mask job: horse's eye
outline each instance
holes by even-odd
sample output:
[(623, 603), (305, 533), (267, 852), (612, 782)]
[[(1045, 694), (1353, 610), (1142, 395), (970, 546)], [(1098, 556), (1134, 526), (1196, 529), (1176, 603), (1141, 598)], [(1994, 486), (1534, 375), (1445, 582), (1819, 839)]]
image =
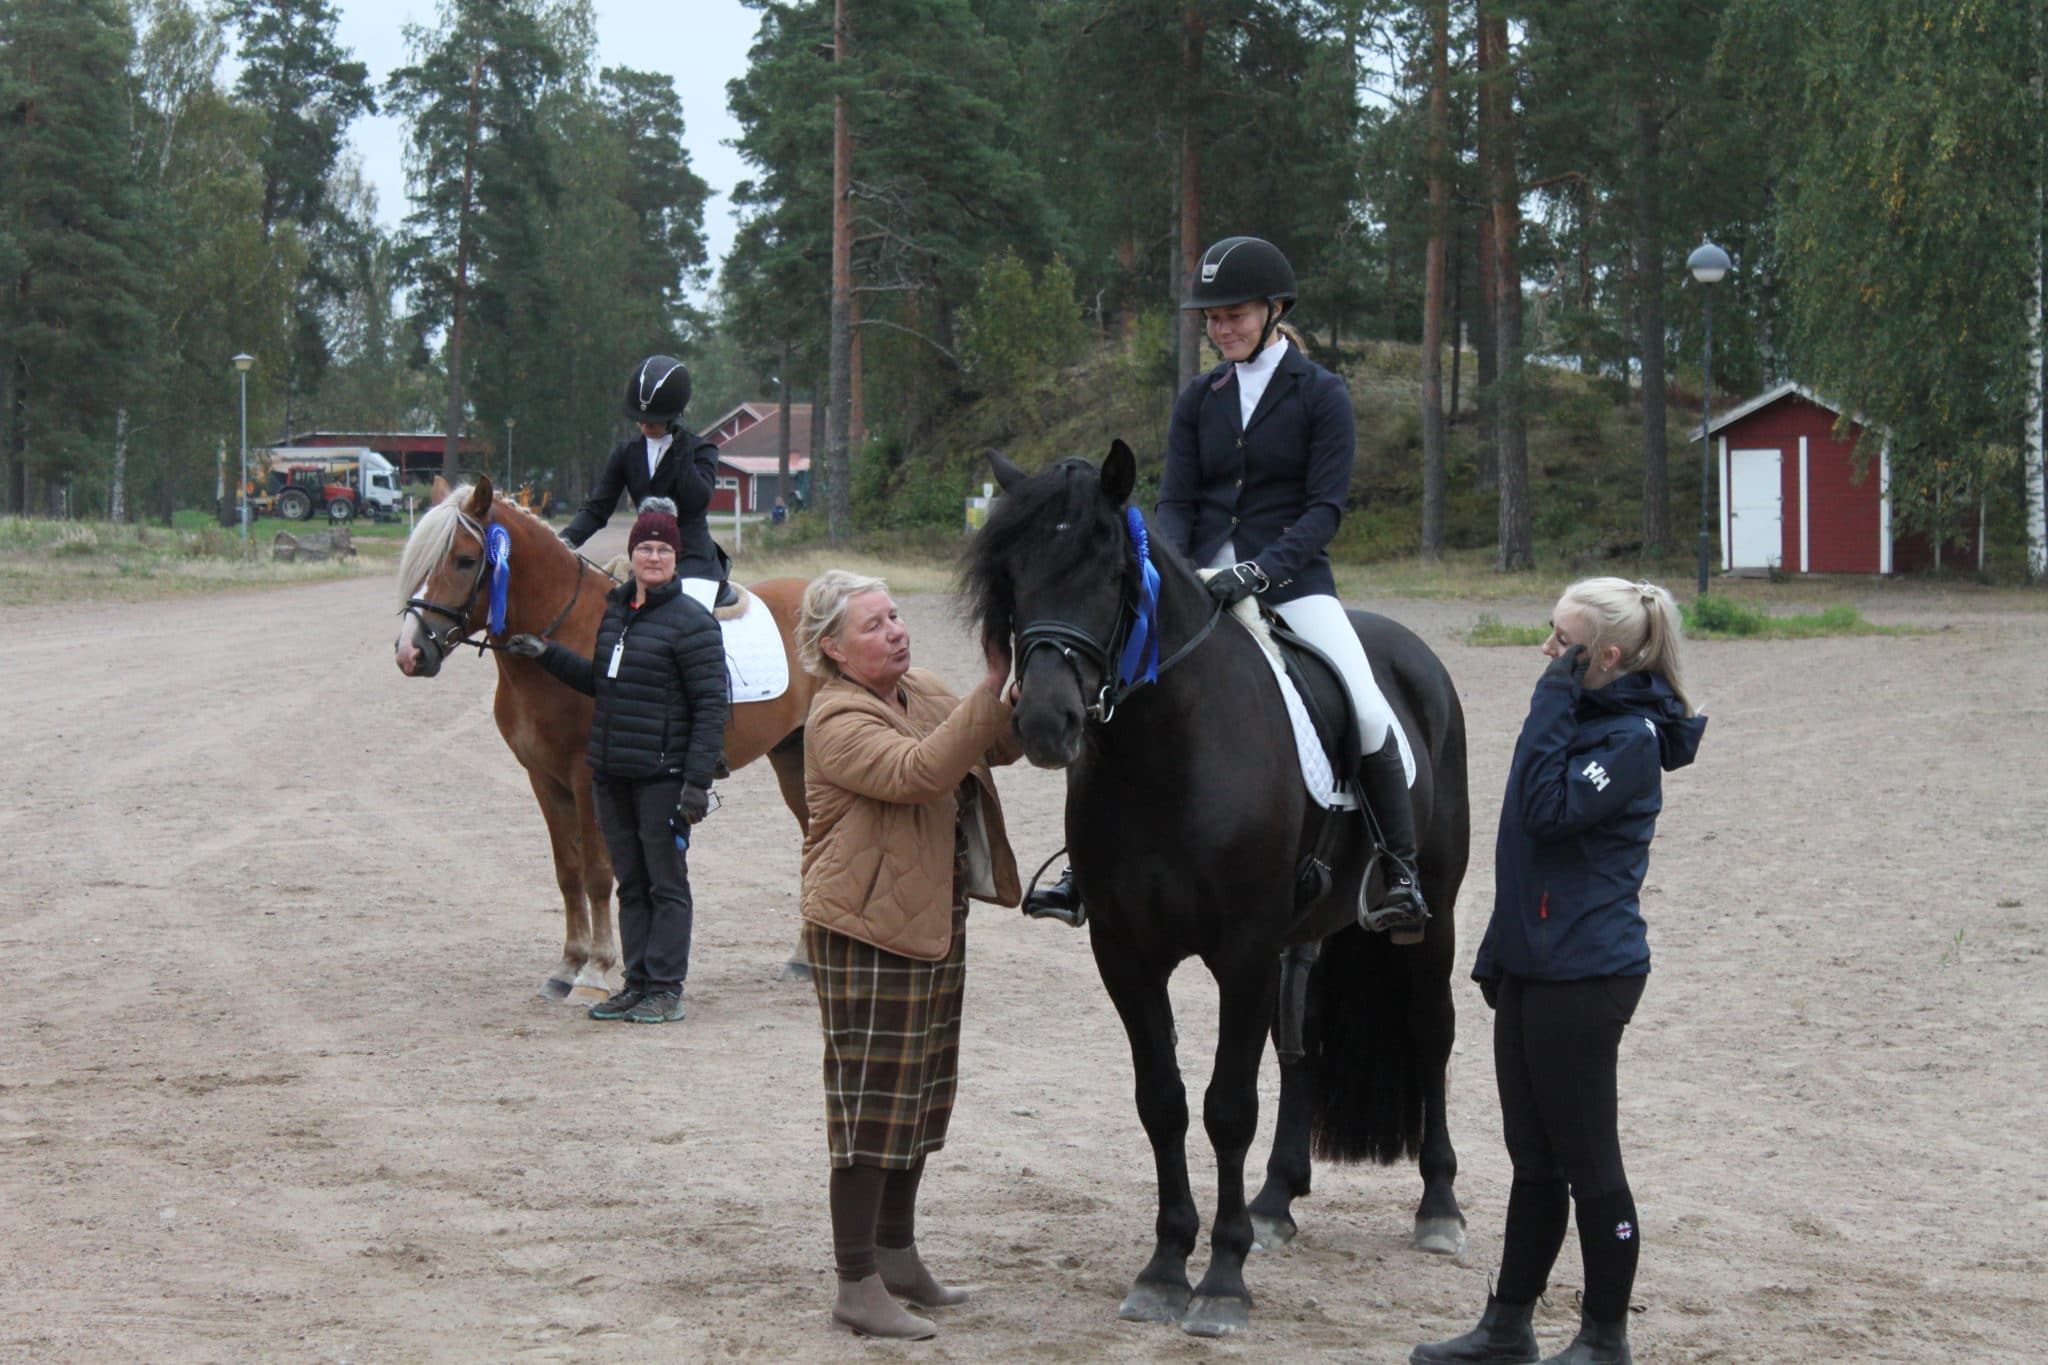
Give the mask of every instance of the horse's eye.
[(474, 556), (463, 555), (456, 558), (454, 562), (456, 567), (461, 570), (469, 570), (474, 568), (478, 561)]

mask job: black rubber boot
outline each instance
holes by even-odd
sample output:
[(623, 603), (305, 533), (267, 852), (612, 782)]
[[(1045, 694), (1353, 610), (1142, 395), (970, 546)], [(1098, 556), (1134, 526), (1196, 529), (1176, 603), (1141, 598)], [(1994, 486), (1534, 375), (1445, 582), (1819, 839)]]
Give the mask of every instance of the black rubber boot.
[(1611, 1323), (1596, 1322), (1582, 1315), (1581, 1327), (1577, 1335), (1562, 1352), (1543, 1360), (1542, 1365), (1632, 1365), (1632, 1355), (1627, 1339), (1627, 1318)]
[(1076, 891), (1071, 867), (1066, 867), (1055, 885), (1041, 889), (1034, 889), (1025, 897), (1022, 908), (1024, 914), (1031, 917), (1059, 919), (1072, 927), (1081, 927), (1086, 922), (1086, 911)]
[(1411, 1365), (1527, 1365), (1538, 1360), (1539, 1350), (1532, 1326), (1534, 1303), (1510, 1304), (1491, 1296), (1478, 1324), (1472, 1331), (1444, 1341), (1416, 1346), (1409, 1357)]
[(1361, 899), (1359, 921), (1367, 930), (1418, 933), (1430, 916), (1418, 884), (1416, 835), (1408, 785), (1396, 737), (1390, 734), (1380, 750), (1362, 757), (1358, 782), (1380, 831), (1384, 888), (1378, 903), (1367, 907)]

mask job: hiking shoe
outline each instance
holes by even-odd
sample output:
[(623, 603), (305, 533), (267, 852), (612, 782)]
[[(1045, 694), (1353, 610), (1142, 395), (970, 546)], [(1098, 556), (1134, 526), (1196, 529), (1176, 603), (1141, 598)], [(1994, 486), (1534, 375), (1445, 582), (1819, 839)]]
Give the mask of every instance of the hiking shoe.
[(637, 988), (628, 986), (592, 1006), (587, 1012), (590, 1019), (602, 1021), (612, 1021), (624, 1018), (644, 997), (644, 992)]
[(681, 1021), (685, 1016), (683, 1001), (680, 992), (658, 991), (643, 995), (623, 1016), (626, 1021), (637, 1023), (659, 1023)]

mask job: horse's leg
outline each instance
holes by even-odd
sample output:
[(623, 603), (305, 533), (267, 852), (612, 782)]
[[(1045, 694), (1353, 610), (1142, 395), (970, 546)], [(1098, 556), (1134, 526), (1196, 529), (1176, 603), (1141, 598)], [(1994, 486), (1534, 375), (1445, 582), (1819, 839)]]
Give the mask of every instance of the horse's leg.
[[(1455, 1037), (1455, 1014), (1450, 985), (1448, 932), (1441, 945), (1427, 941), (1411, 948), (1394, 948), (1396, 954), (1410, 954), (1411, 1024), (1424, 1108), (1424, 1132), (1418, 1163), (1424, 1191), (1416, 1213), (1414, 1238), (1417, 1249), (1450, 1256), (1464, 1253), (1466, 1221), (1455, 1193), (1457, 1160), (1447, 1127), (1447, 1069)], [(1442, 911), (1447, 926), (1449, 906)]]
[[(809, 817), (804, 772), (803, 731), (800, 727), (768, 752), (767, 757), (786, 805), (796, 818), (803, 833), (808, 834)], [(799, 936), (788, 958), (776, 978), (784, 981), (808, 981), (810, 977), (809, 965), (803, 950), (801, 928)]]
[(587, 909), (584, 924), (586, 952), (569, 997), (574, 1002), (594, 1002), (605, 998), (610, 992), (612, 970), (617, 966), (618, 958), (611, 903), (613, 871), (597, 819), (594, 792), (579, 765), (575, 794), (575, 806), (582, 850), (583, 891)]
[(1204, 957), (1219, 985), (1220, 1002), (1216, 1059), (1204, 1106), (1204, 1123), (1216, 1157), (1218, 1200), (1212, 1227), (1210, 1262), (1181, 1325), (1184, 1331), (1203, 1337), (1238, 1333), (1248, 1327), (1251, 1298), (1243, 1277), (1243, 1264), (1252, 1247), (1253, 1226), (1244, 1195), (1244, 1163), (1257, 1128), (1258, 1071), (1278, 995), (1278, 954), (1270, 944), (1251, 944)]
[(1281, 1063), (1279, 1100), (1273, 1143), (1266, 1169), (1266, 1180), (1250, 1205), (1255, 1247), (1269, 1251), (1284, 1246), (1294, 1238), (1298, 1229), (1291, 1213), (1291, 1202), (1311, 1193), (1311, 1131), (1313, 1071), (1305, 1059)]
[(1174, 1027), (1166, 974), (1109, 944), (1099, 931), (1092, 938), (1100, 976), (1126, 1029), (1134, 1062), (1136, 1108), (1154, 1151), (1158, 1197), (1154, 1252), (1119, 1308), (1119, 1317), (1127, 1321), (1176, 1322), (1186, 1310), (1192, 1293), (1185, 1266), (1198, 1232), (1198, 1217), (1189, 1182), (1185, 1152), (1188, 1113), (1185, 1090), (1176, 1060)]
[(572, 793), (549, 774), (529, 769), (526, 775), (547, 827), (558, 889), (563, 905), (565, 939), (561, 960), (544, 981), (538, 992), (542, 998), (558, 1001), (568, 998), (587, 954), (587, 922), (582, 875), (582, 855), (576, 806)]

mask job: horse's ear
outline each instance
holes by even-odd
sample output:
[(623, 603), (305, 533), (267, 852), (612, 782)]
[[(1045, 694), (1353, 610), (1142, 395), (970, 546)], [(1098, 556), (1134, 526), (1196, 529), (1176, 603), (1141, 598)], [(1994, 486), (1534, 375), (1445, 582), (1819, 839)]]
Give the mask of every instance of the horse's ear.
[(984, 453), (995, 475), (998, 484), (1006, 493), (1018, 482), (1026, 477), (1001, 451), (989, 447)]
[(427, 503), (429, 507), (439, 506), (447, 498), (451, 490), (444, 477), (437, 473), (433, 479)]
[(1114, 440), (1101, 468), (1101, 487), (1104, 495), (1114, 507), (1123, 505), (1135, 487), (1136, 479), (1135, 456), (1127, 444), (1119, 438)]
[(465, 509), (470, 516), (479, 520), (487, 519), (491, 511), (493, 491), (488, 475), (480, 474), (471, 497)]

